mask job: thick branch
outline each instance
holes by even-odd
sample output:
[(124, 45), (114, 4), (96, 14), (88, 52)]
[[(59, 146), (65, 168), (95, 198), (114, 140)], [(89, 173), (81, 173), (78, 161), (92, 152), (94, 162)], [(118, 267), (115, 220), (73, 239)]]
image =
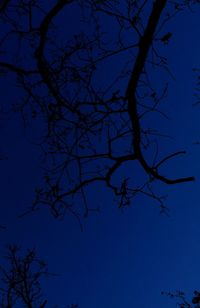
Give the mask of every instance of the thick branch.
[(45, 17), (42, 22), (39, 29), (40, 37), (40, 42), (35, 54), (37, 61), (38, 68), (42, 76), (44, 81), (50, 92), (60, 105), (64, 105), (64, 102), (56, 88), (52, 83), (51, 78), (51, 72), (48, 66), (48, 64), (44, 57), (45, 45), (47, 41), (47, 34), (51, 23), (54, 18), (61, 12), (65, 5), (69, 4), (75, 0), (59, 0), (57, 3), (49, 12)]
[(6, 8), (10, 1), (11, 0), (2, 0), (0, 3), (0, 13), (4, 12)]
[(137, 107), (136, 92), (139, 80), (144, 68), (145, 63), (150, 49), (152, 44), (153, 39), (161, 14), (167, 3), (167, 0), (156, 0), (153, 5), (152, 11), (150, 16), (145, 30), (143, 35), (140, 40), (139, 45), (139, 50), (127, 89), (126, 96), (128, 103), (128, 110), (132, 125), (134, 135), (133, 144), (134, 151), (137, 158), (140, 163), (146, 172), (155, 178), (167, 184), (172, 184), (184, 182), (193, 181), (194, 177), (179, 178), (172, 180), (165, 177), (159, 174), (154, 168), (150, 167), (144, 158), (141, 149), (141, 130)]

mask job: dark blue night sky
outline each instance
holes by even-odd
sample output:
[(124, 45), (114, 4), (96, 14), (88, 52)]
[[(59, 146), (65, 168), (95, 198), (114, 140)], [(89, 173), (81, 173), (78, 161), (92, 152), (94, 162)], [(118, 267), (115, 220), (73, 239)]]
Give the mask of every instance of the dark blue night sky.
[[(196, 182), (173, 185), (156, 184), (157, 194), (166, 196), (165, 203), (168, 209), (167, 215), (160, 213), (159, 204), (153, 200), (144, 196), (137, 197), (131, 201), (131, 205), (123, 208), (118, 208), (118, 202), (113, 194), (101, 184), (93, 185), (88, 191), (88, 199), (95, 208), (100, 208), (100, 212), (90, 212), (87, 218), (81, 218), (83, 230), (74, 216), (67, 212), (63, 218), (55, 220), (47, 207), (41, 207), (36, 211), (20, 217), (32, 203), (34, 196), (34, 188), (41, 184), (43, 161), (40, 147), (34, 144), (41, 136), (43, 129), (42, 123), (30, 124), (25, 131), (20, 114), (10, 112), (10, 106), (19, 101), (22, 95), (19, 88), (15, 87), (15, 77), (11, 72), (1, 78), (1, 102), (6, 110), (0, 115), (1, 139), (0, 153), (8, 159), (0, 161), (0, 187), (1, 209), (0, 224), (7, 226), (0, 231), (0, 256), (4, 255), (6, 245), (12, 243), (20, 245), (22, 249), (35, 248), (39, 257), (47, 262), (49, 271), (56, 274), (43, 281), (45, 295), (48, 299), (48, 307), (65, 307), (71, 303), (78, 303), (81, 308), (102, 308), (106, 307), (119, 308), (125, 307), (146, 308), (176, 307), (176, 301), (161, 295), (162, 291), (184, 290), (190, 297), (194, 289), (199, 289), (200, 281), (200, 201), (199, 177), (200, 171), (199, 163), (200, 147), (198, 143), (200, 136), (200, 106), (194, 106), (197, 80), (193, 68), (199, 66), (200, 45), (199, 40), (200, 29), (199, 10), (198, 6), (179, 14), (167, 23), (162, 33), (173, 32), (168, 45), (160, 44), (160, 50), (168, 59), (171, 74), (161, 71), (154, 73), (153, 80), (159, 87), (163, 79), (169, 82), (167, 97), (163, 100), (162, 105), (168, 119), (154, 115), (144, 120), (146, 127), (154, 126), (163, 133), (172, 137), (160, 140), (161, 153), (168, 154), (174, 151), (186, 150), (187, 154), (168, 161), (161, 171), (172, 178), (195, 175)], [(79, 30), (79, 23), (75, 23), (76, 13), (76, 5), (72, 6), (71, 11), (63, 10), (56, 22), (61, 40)], [(120, 55), (117, 59), (106, 60), (97, 77), (96, 82), (103, 87), (107, 78), (112, 78), (125, 63), (124, 56)], [(122, 175), (134, 182), (143, 179), (144, 173), (138, 163), (124, 165), (115, 176), (118, 181)], [(112, 33), (109, 19), (105, 18), (105, 26)], [(125, 91), (126, 83), (123, 79), (121, 88)], [(3, 57), (0, 53), (0, 57), (3, 62)], [(132, 40), (128, 37), (127, 42)]]

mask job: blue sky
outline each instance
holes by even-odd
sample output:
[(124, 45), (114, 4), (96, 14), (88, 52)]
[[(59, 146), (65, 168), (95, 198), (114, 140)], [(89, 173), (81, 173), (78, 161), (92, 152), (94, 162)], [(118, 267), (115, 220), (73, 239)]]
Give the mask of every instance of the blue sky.
[[(173, 33), (170, 43), (162, 48), (169, 58), (169, 65), (176, 80), (168, 78), (169, 82), (169, 94), (165, 101), (166, 111), (170, 117), (169, 121), (162, 120), (157, 122), (158, 127), (170, 134), (174, 138), (162, 142), (162, 147), (165, 151), (169, 149), (179, 150), (186, 149), (188, 154), (182, 158), (175, 159), (169, 162), (165, 171), (172, 176), (196, 175), (195, 183), (187, 183), (168, 187), (159, 184), (157, 188), (159, 193), (168, 195), (166, 203), (170, 211), (170, 216), (160, 215), (158, 206), (152, 201), (146, 198), (135, 199), (130, 207), (120, 210), (112, 195), (106, 190), (99, 186), (91, 189), (89, 199), (102, 208), (100, 213), (91, 213), (88, 218), (83, 220), (83, 233), (73, 216), (68, 215), (62, 220), (54, 220), (46, 208), (21, 218), (17, 218), (31, 203), (34, 197), (34, 189), (40, 182), (41, 171), (40, 158), (40, 150), (30, 142), (30, 136), (25, 133), (18, 115), (4, 115), (0, 118), (1, 134), (1, 150), (8, 156), (8, 160), (0, 161), (1, 171), (0, 183), (1, 191), (1, 217), (0, 222), (8, 227), (1, 231), (0, 244), (1, 255), (3, 255), (5, 245), (9, 243), (19, 244), (23, 249), (35, 247), (38, 252), (39, 257), (47, 261), (50, 271), (59, 275), (44, 281), (44, 289), (49, 300), (49, 308), (56, 304), (60, 307), (65, 307), (68, 303), (78, 302), (81, 308), (126, 307), (147, 308), (164, 307), (162, 308), (175, 307), (175, 302), (161, 295), (161, 291), (172, 291), (180, 289), (190, 293), (200, 285), (200, 233), (199, 222), (200, 214), (199, 177), (200, 171), (199, 162), (200, 146), (194, 144), (200, 137), (200, 106), (193, 107), (196, 80), (192, 68), (199, 65), (200, 46), (199, 41), (200, 24), (199, 19), (199, 10), (195, 13), (183, 13), (168, 24), (166, 30)], [(9, 73), (6, 80), (1, 81), (1, 95), (5, 102), (10, 102), (18, 95), (18, 91), (9, 93), (7, 89), (9, 82), (14, 82)], [(129, 168), (124, 172), (134, 172)], [(140, 176), (138, 167), (135, 172)]]

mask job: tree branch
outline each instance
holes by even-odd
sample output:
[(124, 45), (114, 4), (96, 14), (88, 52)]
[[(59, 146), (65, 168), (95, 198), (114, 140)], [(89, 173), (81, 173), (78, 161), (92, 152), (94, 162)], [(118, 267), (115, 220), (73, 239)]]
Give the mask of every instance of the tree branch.
[(128, 102), (128, 112), (131, 120), (133, 131), (134, 136), (133, 141), (133, 146), (135, 154), (138, 160), (146, 172), (155, 178), (167, 184), (173, 184), (191, 181), (193, 181), (195, 177), (187, 177), (175, 179), (169, 179), (164, 176), (160, 175), (154, 168), (150, 167), (144, 158), (142, 153), (141, 146), (141, 130), (137, 106), (136, 92), (140, 78), (144, 68), (148, 55), (150, 49), (153, 41), (153, 39), (161, 14), (167, 3), (167, 0), (156, 0), (153, 5), (152, 11), (150, 16), (145, 30), (143, 35), (140, 40), (139, 45), (139, 49), (138, 53), (132, 73), (128, 85), (126, 93), (126, 97)]

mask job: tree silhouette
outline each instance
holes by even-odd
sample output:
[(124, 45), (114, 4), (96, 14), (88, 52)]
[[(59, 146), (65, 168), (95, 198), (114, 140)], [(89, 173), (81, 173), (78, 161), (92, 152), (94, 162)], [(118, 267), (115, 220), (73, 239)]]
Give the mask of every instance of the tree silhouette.
[(174, 292), (162, 292), (162, 294), (167, 296), (173, 299), (178, 300), (177, 305), (177, 307), (182, 308), (200, 308), (200, 292), (195, 290), (191, 299), (188, 299), (186, 296), (185, 292), (181, 291), (177, 291), (173, 293)]
[[(7, 248), (7, 252), (4, 258), (5, 260), (4, 265), (0, 265), (0, 304), (2, 308), (13, 308), (17, 307), (36, 308), (45, 308), (49, 306), (48, 300), (44, 297), (41, 284), (41, 281), (45, 278), (51, 275), (48, 270), (46, 263), (38, 258), (34, 249), (28, 251), (24, 254), (21, 253), (21, 249), (15, 245), (11, 245)], [(79, 308), (78, 304), (73, 304), (65, 306), (67, 308)]]
[[(129, 206), (134, 198), (139, 195), (145, 196), (158, 202), (161, 210), (165, 211), (164, 199), (156, 191), (156, 182), (170, 185), (193, 181), (194, 176), (172, 178), (165, 169), (166, 175), (162, 172), (163, 168), (170, 160), (186, 153), (182, 150), (176, 150), (171, 153), (161, 153), (159, 146), (164, 134), (146, 126), (146, 117), (167, 117), (160, 104), (168, 94), (168, 80), (154, 80), (154, 71), (165, 72), (170, 79), (171, 73), (163, 50), (173, 39), (173, 32), (169, 32), (164, 26), (179, 13), (200, 3), (199, 0), (168, 1), (164, 0), (147, 1), (143, 0), (127, 0), (123, 2), (114, 0), (101, 1), (79, 0), (59, 0), (54, 2), (30, 0), (0, 1), (0, 20), (1, 24), (0, 39), (0, 78), (11, 74), (15, 76), (15, 85), (21, 95), (11, 107), (11, 111), (21, 112), (25, 130), (31, 125), (39, 126), (41, 133), (36, 142), (41, 148), (44, 173), (43, 182), (35, 191), (35, 199), (29, 210), (33, 211), (41, 205), (48, 206), (55, 217), (63, 216), (67, 212), (72, 214), (80, 221), (80, 210), (84, 216), (99, 208), (89, 202), (87, 197), (93, 190), (95, 184), (101, 188), (110, 190), (118, 201), (119, 207)], [(40, 282), (41, 277), (48, 275), (46, 265), (38, 260), (33, 249), (21, 258), (18, 254), (18, 247), (10, 246), (6, 257), (9, 262), (10, 268), (1, 267), (2, 280), (1, 295), (1, 307), (13, 307), (20, 302), (26, 307), (46, 307), (47, 303), (42, 294)], [(183, 292), (167, 295), (180, 299), (179, 307), (199, 307), (199, 292), (195, 291), (191, 301), (187, 301)], [(134, 169), (134, 165), (139, 165), (143, 173), (142, 182), (138, 179)], [(120, 175), (122, 167), (127, 168), (126, 176)], [(73, 304), (69, 308), (76, 308), (78, 304)], [(73, 26), (66, 23), (67, 18)], [(34, 129), (30, 134), (35, 137)]]
[[(96, 185), (104, 184), (118, 199), (119, 208), (128, 205), (137, 194), (145, 195), (159, 202), (161, 210), (165, 209), (162, 198), (154, 191), (155, 187), (154, 182), (159, 181), (165, 184), (174, 184), (193, 181), (194, 176), (172, 178), (161, 173), (160, 168), (174, 157), (185, 154), (185, 151), (177, 151), (173, 153), (159, 154), (159, 139), (163, 136), (153, 128), (145, 128), (145, 119), (149, 114), (166, 115), (159, 107), (160, 102), (167, 96), (167, 83), (155, 83), (151, 77), (152, 70), (164, 70), (170, 73), (166, 59), (160, 52), (160, 44), (168, 44), (172, 36), (171, 32), (164, 32), (164, 26), (172, 17), (186, 8), (199, 3), (199, 1), (168, 1), (164, 0), (150, 1), (135, 1), (127, 0), (123, 4), (116, 0), (102, 1), (79, 1), (59, 0), (51, 7), (44, 1), (18, 1), (2, 1), (1, 18), (2, 30), (0, 48), (3, 59), (0, 63), (1, 74), (16, 74), (16, 83), (22, 94), (21, 101), (14, 104), (13, 109), (21, 112), (25, 126), (34, 121), (41, 129), (41, 138), (37, 141), (40, 145), (43, 153), (44, 179), (43, 185), (36, 189), (36, 198), (30, 210), (34, 210), (41, 204), (49, 206), (54, 216), (62, 216), (67, 211), (73, 214), (79, 219), (79, 211), (75, 205), (82, 203), (85, 217), (91, 211), (99, 208), (90, 205), (87, 199), (87, 194)], [(145, 178), (143, 182), (135, 181), (136, 174), (132, 171), (124, 179), (116, 175), (121, 167), (129, 165), (129, 170), (134, 170), (134, 162), (142, 167)], [(76, 24), (70, 27), (65, 20), (76, 10), (77, 17)], [(151, 145), (156, 143), (156, 149), (152, 155)], [(105, 30), (105, 23), (109, 24), (111, 31)], [(113, 71), (105, 68), (114, 65)], [(14, 44), (17, 46), (14, 51), (10, 46)], [(66, 33), (61, 29), (66, 25)], [(106, 75), (102, 81), (103, 71)]]
[(34, 250), (30, 250), (24, 255), (19, 254), (20, 249), (16, 246), (9, 246), (5, 258), (6, 264), (0, 266), (1, 281), (0, 285), (1, 307), (4, 308), (9, 308), (18, 307), (19, 303), (21, 307), (25, 307), (29, 308), (38, 307), (42, 308), (46, 307), (47, 301), (43, 297), (41, 287), (41, 279), (49, 274), (45, 263), (37, 258)]

